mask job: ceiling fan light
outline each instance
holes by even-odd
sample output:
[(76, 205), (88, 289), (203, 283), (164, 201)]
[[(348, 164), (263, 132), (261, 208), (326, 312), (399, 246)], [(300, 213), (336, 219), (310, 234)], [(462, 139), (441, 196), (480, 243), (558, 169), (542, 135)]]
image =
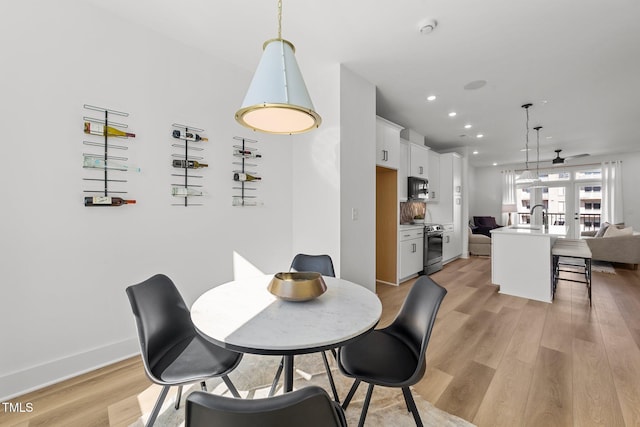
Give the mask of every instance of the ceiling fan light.
[(240, 109), (236, 112), (235, 117), (240, 124), (256, 131), (278, 134), (294, 134), (306, 132), (321, 125), (321, 117), (315, 110), (294, 54), (295, 48), (289, 41), (282, 39), (272, 39), (265, 42), (263, 54)]

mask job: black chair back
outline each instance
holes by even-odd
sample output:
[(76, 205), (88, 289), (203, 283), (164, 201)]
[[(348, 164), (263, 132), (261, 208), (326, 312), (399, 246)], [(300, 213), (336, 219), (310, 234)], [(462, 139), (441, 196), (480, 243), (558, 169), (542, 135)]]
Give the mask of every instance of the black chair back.
[(346, 422), (342, 409), (330, 399), (326, 392), (322, 388), (315, 386), (308, 386), (295, 391), (274, 397), (259, 399), (234, 399), (201, 392), (193, 392), (187, 397), (185, 419), (185, 427), (194, 427), (225, 426), (244, 427), (296, 427), (300, 426), (309, 427), (346, 427)]
[(171, 279), (162, 274), (158, 274), (138, 284), (129, 286), (126, 291), (135, 317), (144, 365), (147, 372), (155, 380), (159, 381), (153, 374), (153, 368), (157, 362), (165, 353), (164, 349), (170, 348), (186, 338), (192, 336), (196, 333), (190, 317), (190, 312), (185, 302)]
[(317, 272), (325, 276), (335, 277), (335, 272), (331, 257), (328, 255), (317, 255), (297, 254), (294, 258), (291, 265), (290, 270)]
[(407, 383), (413, 383), (419, 381), (422, 377), (426, 368), (425, 357), (427, 347), (440, 304), (448, 291), (436, 283), (428, 276), (421, 276), (414, 284), (407, 296), (396, 318), (386, 330), (390, 334), (397, 336), (413, 350), (418, 362), (417, 369), (415, 373)]

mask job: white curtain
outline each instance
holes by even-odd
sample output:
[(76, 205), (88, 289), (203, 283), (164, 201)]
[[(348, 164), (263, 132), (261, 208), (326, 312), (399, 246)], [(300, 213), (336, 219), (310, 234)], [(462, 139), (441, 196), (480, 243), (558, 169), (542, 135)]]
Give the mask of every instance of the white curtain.
[(601, 208), (602, 216), (602, 224), (606, 221), (613, 224), (624, 222), (623, 209), (622, 180), (622, 161), (602, 162), (602, 204)]
[[(516, 174), (514, 170), (507, 170), (502, 172), (502, 205), (517, 205), (516, 194)], [(503, 216), (501, 224), (507, 224), (508, 213), (502, 213)]]

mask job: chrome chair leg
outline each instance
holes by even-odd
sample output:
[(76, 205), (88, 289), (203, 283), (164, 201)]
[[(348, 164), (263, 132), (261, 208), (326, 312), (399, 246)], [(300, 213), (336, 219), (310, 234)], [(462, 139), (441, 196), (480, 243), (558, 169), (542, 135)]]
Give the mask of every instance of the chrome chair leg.
[(170, 386), (164, 386), (156, 402), (148, 420), (145, 427), (152, 427), (158, 415), (169, 390)]
[(273, 381), (269, 392), (268, 397), (272, 397), (275, 393), (280, 378), (283, 370), (284, 360), (284, 358), (282, 358), (279, 365), (277, 370)]
[(174, 408), (177, 410), (179, 409), (181, 400), (182, 390), (183, 386), (178, 386), (178, 389), (176, 397), (175, 404)]
[[(223, 375), (222, 378), (224, 382), (227, 386), (232, 395), (237, 398), (241, 398), (240, 394), (239, 393), (236, 388), (227, 375)], [(204, 390), (206, 391), (206, 385)]]

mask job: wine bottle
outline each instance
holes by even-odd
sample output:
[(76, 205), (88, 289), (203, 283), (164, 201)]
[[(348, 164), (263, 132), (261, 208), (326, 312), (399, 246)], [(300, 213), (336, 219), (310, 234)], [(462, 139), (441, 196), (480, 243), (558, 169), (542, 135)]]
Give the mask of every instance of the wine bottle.
[(208, 164), (201, 163), (197, 161), (187, 160), (173, 160), (172, 165), (177, 168), (185, 168), (194, 169), (208, 167)]
[(180, 196), (184, 197), (189, 196), (203, 196), (203, 191), (195, 189), (190, 187), (172, 186), (172, 195), (175, 196)]
[(137, 200), (127, 200), (119, 197), (103, 196), (96, 196), (92, 197), (84, 197), (84, 206), (121, 206), (127, 204), (135, 204)]
[(245, 150), (237, 149), (235, 150), (234, 151), (234, 155), (235, 155), (247, 158), (260, 158), (263, 156), (260, 154), (254, 153), (248, 150)]
[(84, 122), (84, 133), (104, 136), (106, 131), (106, 135), (109, 136), (125, 137), (126, 138), (131, 137), (135, 137), (135, 134), (122, 131), (113, 127), (95, 123), (88, 122)]
[(88, 168), (108, 169), (113, 170), (125, 170), (129, 171), (140, 172), (141, 170), (140, 168), (109, 160), (106, 161), (102, 158), (95, 157), (89, 156), (84, 157), (83, 167)]
[(253, 181), (260, 180), (263, 178), (244, 173), (234, 173), (234, 178), (233, 176), (234, 181)]
[(192, 132), (188, 132), (177, 130), (173, 130), (172, 136), (175, 138), (184, 140), (193, 141), (208, 141), (208, 138), (204, 137)]

